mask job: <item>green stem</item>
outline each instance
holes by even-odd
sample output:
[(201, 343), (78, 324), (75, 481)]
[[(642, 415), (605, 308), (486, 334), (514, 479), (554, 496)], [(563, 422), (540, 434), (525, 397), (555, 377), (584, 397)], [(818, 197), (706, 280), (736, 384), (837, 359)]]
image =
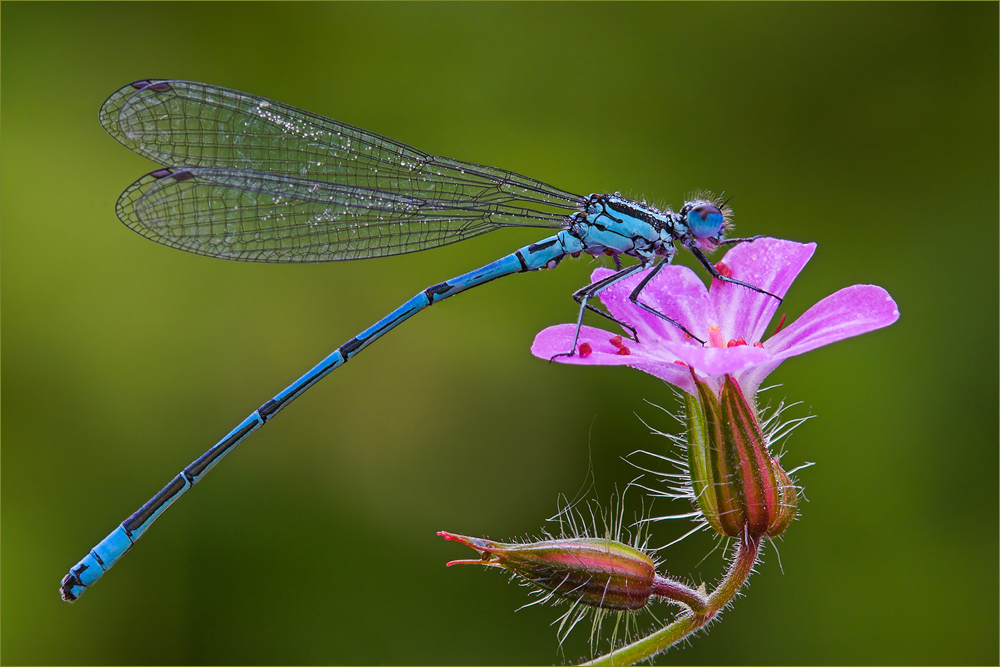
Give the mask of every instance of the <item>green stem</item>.
[(707, 624), (725, 608), (742, 587), (751, 573), (759, 553), (759, 539), (752, 539), (744, 532), (737, 552), (725, 577), (709, 596), (707, 609), (702, 614), (686, 613), (661, 629), (644, 638), (584, 664), (585, 665), (630, 665), (651, 658)]

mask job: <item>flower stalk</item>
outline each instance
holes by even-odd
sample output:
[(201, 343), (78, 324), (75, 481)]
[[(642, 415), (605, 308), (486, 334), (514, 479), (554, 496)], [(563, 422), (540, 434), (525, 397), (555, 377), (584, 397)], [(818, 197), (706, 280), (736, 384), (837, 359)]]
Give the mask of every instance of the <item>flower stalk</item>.
[(716, 617), (732, 600), (743, 586), (750, 575), (759, 553), (759, 541), (750, 537), (747, 532), (740, 539), (739, 546), (725, 577), (708, 597), (705, 610), (701, 613), (686, 613), (662, 628), (645, 637), (590, 661), (581, 664), (585, 665), (631, 665), (648, 659), (669, 648), (706, 625)]

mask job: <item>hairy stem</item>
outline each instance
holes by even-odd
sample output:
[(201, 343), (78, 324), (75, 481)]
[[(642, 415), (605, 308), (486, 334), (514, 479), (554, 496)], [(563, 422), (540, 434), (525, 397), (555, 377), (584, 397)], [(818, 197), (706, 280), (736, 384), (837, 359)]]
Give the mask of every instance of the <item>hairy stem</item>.
[(630, 665), (653, 657), (702, 627), (720, 613), (731, 601), (748, 579), (759, 553), (759, 539), (753, 539), (745, 531), (741, 537), (738, 550), (725, 577), (708, 597), (708, 604), (703, 613), (688, 612), (669, 624), (646, 637), (584, 664), (585, 665)]
[(654, 580), (653, 595), (669, 599), (688, 608), (694, 615), (707, 613), (709, 603), (705, 596), (699, 591), (672, 580), (656, 575)]

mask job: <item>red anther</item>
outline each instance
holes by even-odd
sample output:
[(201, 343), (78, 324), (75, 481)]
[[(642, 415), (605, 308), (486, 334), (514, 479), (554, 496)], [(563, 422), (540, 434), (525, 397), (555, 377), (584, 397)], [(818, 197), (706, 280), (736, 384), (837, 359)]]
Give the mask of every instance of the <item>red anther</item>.
[(580, 343), (578, 351), (580, 357), (583, 358), (589, 357), (592, 354), (593, 350), (592, 346), (589, 343), (585, 342), (581, 344)]
[(631, 353), (629, 348), (623, 345), (621, 345), (617, 351), (616, 354), (620, 356), (629, 356)]
[(759, 341), (757, 341), (753, 343), (753, 347), (760, 348), (762, 348), (763, 350), (764, 346), (763, 343)]
[(785, 322), (786, 315), (782, 314), (776, 329), (772, 335), (772, 336), (776, 334), (781, 331)]
[(684, 362), (685, 361), (679, 360), (675, 360), (673, 363), (677, 365), (683, 366), (686, 367), (689, 365)]
[(735, 339), (728, 340), (727, 347), (745, 346), (748, 344), (743, 337), (739, 337)]
[(732, 277), (733, 273), (731, 267), (727, 264), (722, 261), (720, 261), (715, 264), (715, 268), (717, 272), (721, 275), (725, 277)]
[(622, 336), (618, 335), (608, 340), (614, 347), (619, 348), (623, 348), (623, 341)]

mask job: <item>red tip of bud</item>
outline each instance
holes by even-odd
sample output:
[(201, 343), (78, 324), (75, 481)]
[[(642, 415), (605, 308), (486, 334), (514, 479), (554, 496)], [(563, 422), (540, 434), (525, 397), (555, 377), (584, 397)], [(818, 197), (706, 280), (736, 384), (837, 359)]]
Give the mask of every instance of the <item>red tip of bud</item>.
[(455, 541), (482, 552), (491, 548), (490, 542), (479, 538), (475, 538), (454, 534), (444, 531), (440, 531), (436, 534), (442, 537), (446, 540)]
[(583, 358), (589, 357), (592, 354), (593, 350), (592, 346), (589, 343), (585, 342), (580, 344), (578, 350), (579, 356)]
[(731, 267), (727, 264), (722, 261), (720, 261), (715, 264), (715, 268), (718, 273), (723, 276), (728, 277), (732, 277), (733, 273)]

